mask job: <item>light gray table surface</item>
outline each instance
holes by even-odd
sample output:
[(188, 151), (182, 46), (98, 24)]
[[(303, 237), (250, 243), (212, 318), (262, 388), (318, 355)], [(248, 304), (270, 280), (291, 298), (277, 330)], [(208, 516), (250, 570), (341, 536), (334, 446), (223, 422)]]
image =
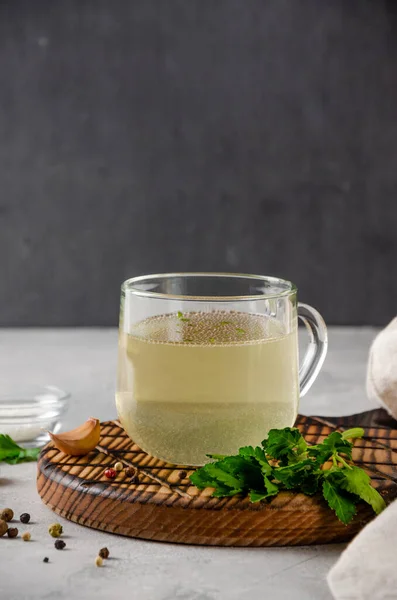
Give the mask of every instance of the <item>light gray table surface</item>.
[[(29, 512), (32, 518), (30, 526), (19, 526), (20, 530), (30, 530), (33, 539), (27, 543), (19, 539), (0, 538), (0, 598), (48, 600), (128, 598), (134, 600), (239, 600), (247, 598), (270, 598), (274, 600), (331, 600), (325, 577), (328, 571), (343, 550), (344, 545), (255, 549), (197, 547), (141, 541), (103, 533), (71, 523), (55, 515), (41, 503), (35, 486), (36, 465), (31, 463), (12, 466), (1, 463), (0, 468), (0, 506), (12, 507), (16, 513)], [(116, 365), (117, 332), (113, 329), (2, 329), (0, 333), (0, 384), (6, 387), (22, 381), (40, 384), (54, 384), (71, 392), (70, 407), (62, 425), (65, 430), (77, 425), (90, 416), (106, 419), (115, 417), (114, 392)], [(365, 396), (365, 373), (369, 346), (376, 333), (374, 328), (330, 328), (329, 353), (319, 378), (301, 403), (300, 412), (307, 414), (340, 415), (363, 411), (375, 407)], [(63, 523), (67, 548), (62, 552), (54, 549), (53, 540), (47, 533), (48, 524), (58, 520)], [(103, 545), (108, 547), (112, 557), (102, 569), (93, 564), (98, 551)], [(51, 560), (47, 565), (41, 561), (45, 555)]]

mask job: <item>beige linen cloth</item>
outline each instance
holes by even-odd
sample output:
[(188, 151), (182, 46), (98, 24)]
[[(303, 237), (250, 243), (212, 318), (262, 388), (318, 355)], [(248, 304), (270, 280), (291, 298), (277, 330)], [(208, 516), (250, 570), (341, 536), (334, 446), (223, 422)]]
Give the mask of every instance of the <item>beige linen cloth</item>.
[[(338, 561), (329, 573), (327, 578), (329, 586), (336, 600), (397, 600), (397, 501), (395, 501), (380, 515), (362, 530), (343, 553)], [(397, 316), (375, 339), (370, 350), (367, 375), (367, 395), (386, 409), (397, 420)]]

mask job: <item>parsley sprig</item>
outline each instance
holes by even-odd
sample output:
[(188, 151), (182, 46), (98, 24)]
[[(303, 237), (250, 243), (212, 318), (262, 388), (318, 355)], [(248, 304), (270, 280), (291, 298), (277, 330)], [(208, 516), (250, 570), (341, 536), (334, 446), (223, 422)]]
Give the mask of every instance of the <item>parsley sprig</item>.
[(353, 439), (364, 436), (364, 430), (358, 427), (342, 432), (333, 432), (320, 443), (316, 445), (309, 445), (297, 428), (272, 429), (260, 447), (247, 446), (240, 449), (237, 456), (207, 455), (215, 461), (195, 471), (189, 478), (199, 489), (214, 487), (213, 496), (219, 497), (232, 496), (238, 494), (248, 494), (253, 503), (276, 496), (281, 490), (291, 490), (310, 495), (321, 493), (330, 507), (344, 524), (349, 523), (356, 513), (356, 504), (363, 501), (369, 504), (377, 515), (385, 508), (385, 503), (381, 495), (372, 487), (370, 478), (364, 470), (354, 465), (352, 458)]
[(178, 321), (179, 320), (183, 322), (188, 322), (191, 320), (188, 318), (183, 316), (183, 313), (180, 311), (178, 311), (177, 314)]
[(4, 434), (0, 434), (0, 462), (3, 461), (9, 464), (16, 464), (21, 462), (30, 461), (36, 461), (40, 452), (40, 448), (23, 448), (16, 444), (9, 435)]

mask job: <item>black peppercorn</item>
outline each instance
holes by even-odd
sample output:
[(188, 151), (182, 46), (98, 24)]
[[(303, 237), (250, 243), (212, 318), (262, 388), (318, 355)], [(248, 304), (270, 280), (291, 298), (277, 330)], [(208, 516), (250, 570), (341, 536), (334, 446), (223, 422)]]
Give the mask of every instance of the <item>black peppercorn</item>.
[(101, 548), (98, 554), (102, 559), (108, 559), (109, 555), (109, 551), (107, 547)]
[(10, 538), (14, 538), (18, 536), (18, 532), (19, 533), (17, 528), (9, 528), (7, 532), (8, 537)]
[(48, 563), (49, 562), (49, 558), (48, 557), (44, 557), (43, 560), (44, 563)]
[(128, 467), (125, 469), (125, 473), (127, 477), (134, 477), (136, 474), (136, 469), (132, 467)]
[(187, 472), (183, 470), (179, 472), (179, 479), (185, 479), (187, 476)]
[(63, 550), (65, 548), (66, 544), (63, 540), (59, 539), (57, 539), (54, 544), (55, 548), (58, 550)]
[(26, 513), (24, 513), (20, 515), (20, 522), (25, 524), (29, 523), (30, 519), (30, 514)]

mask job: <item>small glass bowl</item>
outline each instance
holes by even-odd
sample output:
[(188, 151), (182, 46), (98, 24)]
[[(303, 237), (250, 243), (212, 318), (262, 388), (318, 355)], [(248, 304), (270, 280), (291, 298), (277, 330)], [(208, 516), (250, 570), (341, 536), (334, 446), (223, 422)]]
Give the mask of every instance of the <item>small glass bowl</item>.
[(21, 387), (15, 386), (11, 393), (0, 393), (0, 434), (7, 434), (16, 442), (26, 447), (35, 447), (44, 445), (49, 439), (48, 430), (55, 433), (61, 428), (61, 417), (65, 414), (70, 394), (54, 386), (31, 386)]

